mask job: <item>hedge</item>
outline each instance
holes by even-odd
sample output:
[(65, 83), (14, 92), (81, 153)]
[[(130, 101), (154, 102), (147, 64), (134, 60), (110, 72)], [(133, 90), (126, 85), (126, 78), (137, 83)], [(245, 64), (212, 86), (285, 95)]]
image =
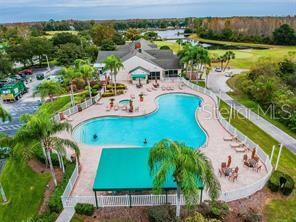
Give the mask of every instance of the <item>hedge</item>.
[(92, 216), (94, 212), (94, 208), (95, 209), (93, 205), (92, 204), (88, 204), (78, 203), (77, 205), (76, 203), (75, 210), (76, 213), (81, 215)]
[(279, 191), (283, 193), (281, 194), (288, 195), (293, 191), (295, 185), (294, 181), (292, 177), (280, 171), (274, 171), (269, 180), (267, 184), (268, 188), (273, 192), (277, 192)]

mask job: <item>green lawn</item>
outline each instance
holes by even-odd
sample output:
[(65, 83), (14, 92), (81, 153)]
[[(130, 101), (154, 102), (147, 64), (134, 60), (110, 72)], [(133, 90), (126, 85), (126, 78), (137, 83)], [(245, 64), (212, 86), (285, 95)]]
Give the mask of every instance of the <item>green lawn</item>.
[(3, 222), (20, 221), (25, 220), (37, 214), (38, 211), (43, 199), (43, 195), (45, 191), (47, 185), (50, 179), (50, 174), (47, 173), (41, 174), (34, 172), (27, 164), (22, 161), (18, 161), (9, 159), (6, 164), (3, 170), (1, 175), (0, 180), (3, 186), (7, 197), (9, 201), (9, 203), (5, 205), (0, 204), (0, 221)]
[(285, 125), (278, 120), (273, 118), (268, 114), (264, 113), (259, 104), (249, 98), (245, 95), (240, 94), (238, 90), (236, 90), (238, 85), (240, 84), (241, 77), (245, 74), (239, 74), (241, 75), (236, 75), (231, 78), (227, 81), (227, 84), (235, 91), (228, 94), (233, 98), (233, 99), (247, 107), (271, 123), (285, 132), (296, 139), (296, 132), (292, 131), (289, 127)]
[[(243, 117), (241, 114), (235, 113), (234, 117), (231, 122), (232, 125), (243, 133), (251, 139), (261, 147), (266, 153), (270, 155), (273, 145), (279, 144), (276, 140), (262, 130), (251, 122)], [(273, 200), (268, 204), (264, 210), (264, 214), (268, 216), (268, 222), (276, 222), (280, 221), (293, 222), (292, 218), (296, 218), (295, 203), (296, 205), (296, 195), (295, 190), (289, 198), (278, 200)], [(279, 164), (278, 170), (285, 172), (293, 177), (294, 180), (296, 180), (296, 155), (294, 154), (285, 147), (284, 147)], [(230, 108), (225, 102), (221, 102), (220, 106), (220, 110), (224, 118), (228, 119), (229, 115)], [(278, 150), (276, 150), (273, 160), (273, 165), (275, 164), (278, 153)]]
[(170, 47), (171, 51), (172, 49), (174, 53), (178, 53), (182, 48), (182, 46), (178, 46), (180, 45), (175, 42), (165, 41), (154, 41), (155, 44), (159, 47), (163, 46), (167, 46)]
[(38, 112), (46, 111), (47, 112), (50, 114), (54, 114), (59, 111), (62, 111), (68, 108), (69, 108), (70, 104), (70, 97), (68, 96), (64, 96), (66, 97), (62, 97), (58, 98), (52, 102), (45, 103), (39, 108)]

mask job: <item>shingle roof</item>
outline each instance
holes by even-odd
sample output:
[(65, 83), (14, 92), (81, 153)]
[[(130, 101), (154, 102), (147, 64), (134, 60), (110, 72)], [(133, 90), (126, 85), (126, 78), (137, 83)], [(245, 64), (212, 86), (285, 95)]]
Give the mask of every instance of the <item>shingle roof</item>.
[(102, 63), (107, 57), (111, 55), (115, 55), (119, 57), (123, 61), (125, 61), (134, 56), (135, 56), (139, 57), (164, 69), (181, 69), (181, 66), (180, 66), (178, 57), (170, 50), (159, 50), (155, 44), (143, 39), (138, 40), (140, 41), (136, 41), (141, 43), (141, 52), (135, 49), (135, 46), (136, 42), (132, 42), (132, 43), (120, 46), (118, 46), (116, 51), (99, 51), (97, 61), (98, 63)]

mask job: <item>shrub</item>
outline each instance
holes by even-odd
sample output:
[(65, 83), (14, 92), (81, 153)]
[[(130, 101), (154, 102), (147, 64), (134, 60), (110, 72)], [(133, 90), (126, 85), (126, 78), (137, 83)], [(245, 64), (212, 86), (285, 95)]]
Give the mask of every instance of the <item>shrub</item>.
[(186, 222), (220, 222), (220, 220), (214, 219), (208, 219), (204, 217), (201, 213), (197, 212), (195, 212), (194, 216), (186, 218), (185, 221)]
[(88, 204), (78, 203), (77, 205), (76, 203), (75, 210), (75, 211), (77, 214), (89, 216), (93, 215), (95, 209), (93, 205), (92, 204)]
[(203, 215), (208, 218), (215, 218), (221, 220), (223, 220), (226, 215), (227, 215), (229, 211), (229, 207), (228, 206), (225, 202), (221, 201), (205, 201), (199, 206), (198, 211)]
[[(44, 164), (45, 164), (45, 158), (41, 147), (39, 148), (37, 148), (35, 152), (35, 156), (38, 160)], [(51, 153), (51, 158), (53, 166), (59, 166), (59, 163), (58, 158), (56, 153)]]
[(106, 92), (102, 94), (102, 97), (110, 97), (115, 96), (115, 92)]
[(169, 206), (159, 206), (155, 207), (149, 208), (148, 213), (148, 217), (150, 222), (172, 222), (176, 221), (175, 212), (173, 208)]
[(93, 96), (97, 95), (98, 91), (97, 93), (98, 90), (96, 89), (92, 89), (91, 92), (92, 96)]
[(65, 173), (63, 176), (62, 182), (56, 187), (49, 200), (49, 202), (48, 204), (50, 212), (54, 212), (59, 213), (61, 212), (63, 208), (62, 204), (61, 197), (68, 182), (73, 172), (75, 167), (75, 163), (67, 162), (65, 164)]
[(284, 184), (280, 189), (281, 192), (285, 195), (289, 195), (291, 194), (293, 190), (295, 185), (294, 181), (292, 177), (286, 174), (285, 173), (285, 178), (286, 180)]
[(160, 50), (170, 50), (170, 47), (166, 45), (164, 45), (160, 47)]
[(58, 215), (59, 214), (55, 213), (46, 212), (46, 213), (39, 215), (35, 217), (30, 221), (32, 222), (55, 222), (58, 216)]
[(100, 90), (101, 89), (101, 85), (97, 84), (96, 84), (92, 86), (93, 89)]
[(255, 210), (249, 209), (250, 210), (242, 209), (240, 213), (237, 215), (243, 220), (241, 221), (248, 222), (258, 222), (262, 221), (262, 216), (254, 211)]
[(267, 184), (268, 188), (273, 192), (276, 192), (281, 191), (284, 195), (288, 195), (293, 191), (294, 187), (294, 181), (292, 177), (280, 171), (274, 171), (269, 180)]

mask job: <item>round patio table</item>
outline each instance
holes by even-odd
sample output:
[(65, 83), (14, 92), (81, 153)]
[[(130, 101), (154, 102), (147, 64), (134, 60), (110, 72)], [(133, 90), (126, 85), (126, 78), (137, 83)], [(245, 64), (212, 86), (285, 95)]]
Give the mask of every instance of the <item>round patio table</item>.
[(250, 167), (255, 167), (257, 163), (257, 161), (253, 159), (250, 159), (249, 162)]
[(232, 168), (226, 168), (224, 171), (225, 176), (230, 176), (232, 172)]

